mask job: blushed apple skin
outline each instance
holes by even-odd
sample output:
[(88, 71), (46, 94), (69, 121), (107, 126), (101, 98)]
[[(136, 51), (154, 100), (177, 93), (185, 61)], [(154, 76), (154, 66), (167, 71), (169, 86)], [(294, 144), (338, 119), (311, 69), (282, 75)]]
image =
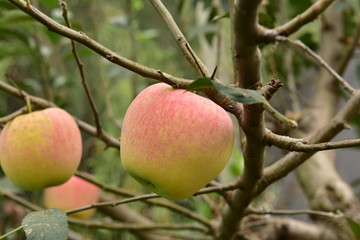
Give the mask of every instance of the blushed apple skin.
[(134, 100), (129, 107), (124, 118), (121, 135), (121, 160), (124, 169), (139, 182), (161, 196), (171, 200), (178, 200), (187, 198), (214, 179), (225, 167), (231, 155), (234, 142), (234, 133), (232, 121), (226, 111), (208, 99), (187, 91), (178, 89), (174, 90), (170, 85), (159, 83), (151, 86), (142, 91)]
[[(101, 194), (100, 189), (96, 186), (76, 176), (72, 176), (68, 181), (61, 185), (44, 189), (43, 197), (44, 205), (47, 208), (57, 208), (65, 211), (76, 208), (82, 207), (93, 204), (98, 202)], [(78, 212), (70, 215), (71, 217), (75, 217), (84, 219), (88, 219), (92, 217), (96, 209), (90, 209), (84, 211)]]
[(17, 186), (25, 190), (34, 190), (61, 184), (65, 182), (74, 174), (80, 163), (82, 152), (82, 143), (79, 129), (71, 115), (59, 108), (50, 108), (43, 110), (34, 112), (18, 116), (6, 125), (0, 135), (0, 158), (1, 166), (7, 177)]

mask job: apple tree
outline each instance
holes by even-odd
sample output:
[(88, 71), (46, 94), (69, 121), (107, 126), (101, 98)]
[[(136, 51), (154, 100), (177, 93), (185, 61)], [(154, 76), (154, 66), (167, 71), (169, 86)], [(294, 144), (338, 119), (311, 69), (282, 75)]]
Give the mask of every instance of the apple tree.
[[(0, 239), (219, 239), (259, 240), (294, 239), (360, 239), (359, 160), (360, 94), (359, 90), (360, 2), (355, 0), (320, 0), (314, 1), (276, 0), (220, 0), (166, 1), (156, 0), (96, 1), (0, 0), (0, 149), (11, 151), (2, 139), (9, 125), (23, 115), (49, 108), (61, 108), (73, 116), (82, 136), (82, 160), (73, 178), (82, 180), (62, 191), (53, 188), (24, 190), (9, 180), (2, 159), (13, 160), (15, 155), (0, 155)], [(33, 162), (33, 153), (46, 139), (34, 137), (39, 128), (46, 132), (66, 130), (67, 126), (47, 129), (47, 124), (35, 125), (28, 121), (16, 128), (17, 135), (11, 144), (17, 145), (19, 137), (23, 139), (22, 149), (14, 148), (23, 161), (12, 164), (14, 178), (23, 181), (29, 177), (39, 181), (45, 176), (61, 170), (43, 170), (42, 174), (35, 173), (43, 164)], [(72, 153), (62, 145), (72, 140), (53, 135), (50, 146), (58, 152), (57, 157)], [(143, 90), (160, 82), (162, 91), (172, 94), (172, 98), (157, 92), (137, 100)], [(41, 155), (48, 147), (38, 153), (43, 161), (50, 161), (48, 155)], [(136, 102), (131, 108), (132, 117), (125, 117), (130, 104)], [(28, 169), (25, 177), (19, 169), (26, 165)], [(46, 182), (41, 186), (54, 185)], [(123, 168), (120, 151), (125, 164)], [(221, 114), (213, 115), (219, 109)], [(147, 104), (152, 101), (151, 109)]]

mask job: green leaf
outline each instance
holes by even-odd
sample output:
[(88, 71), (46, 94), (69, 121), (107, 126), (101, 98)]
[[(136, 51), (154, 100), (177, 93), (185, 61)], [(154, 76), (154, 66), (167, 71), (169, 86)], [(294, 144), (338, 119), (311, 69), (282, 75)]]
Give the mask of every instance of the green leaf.
[(239, 102), (243, 104), (247, 104), (264, 103), (266, 102), (266, 100), (262, 95), (260, 92), (254, 90), (239, 88), (234, 88), (225, 86), (221, 84), (217, 83), (214, 82), (213, 84), (218, 91), (226, 95), (236, 102)]
[(231, 13), (227, 12), (221, 15), (217, 15), (211, 20), (213, 21), (217, 21), (224, 18), (230, 18), (230, 14)]
[(207, 88), (214, 88), (214, 86), (213, 82), (210, 78), (202, 77), (200, 78), (198, 78), (189, 85), (187, 89), (188, 91), (192, 91)]
[(274, 26), (274, 20), (271, 16), (264, 12), (259, 12), (258, 16), (259, 18), (259, 23), (263, 26), (269, 28), (274, 28), (275, 24)]
[(239, 102), (243, 104), (247, 104), (262, 103), (267, 100), (262, 96), (260, 92), (254, 90), (239, 88), (234, 88), (225, 86), (221, 84), (215, 82), (210, 79), (205, 77), (202, 77), (197, 79), (188, 86), (187, 90), (190, 91), (202, 89), (207, 88), (215, 88), (220, 92), (226, 95), (233, 100)]
[(55, 1), (43, 0), (39, 0), (39, 2), (48, 8), (53, 9), (58, 7), (59, 5), (59, 1)]
[(21, 11), (17, 9), (13, 9), (15, 10), (9, 10), (5, 12), (4, 13), (1, 17), (0, 20), (0, 26), (7, 26), (5, 25), (16, 23), (28, 21), (33, 21), (35, 20)]
[(67, 217), (65, 212), (61, 210), (53, 208), (48, 210), (32, 212), (25, 216), (22, 223), (26, 236), (28, 240), (66, 240), (68, 237), (68, 230)]
[(234, 149), (232, 155), (233, 162), (230, 165), (229, 169), (232, 175), (236, 177), (241, 175), (243, 173), (244, 167), (244, 159), (242, 153), (235, 148)]
[(206, 77), (202, 77), (197, 79), (189, 85), (188, 89), (189, 91), (194, 90), (208, 88), (214, 88), (221, 93), (225, 95), (235, 101), (241, 103), (245, 105), (250, 104), (262, 103), (265, 109), (274, 115), (278, 119), (282, 122), (293, 128), (297, 127), (297, 123), (295, 121), (288, 119), (271, 106), (259, 91), (249, 89), (237, 88), (230, 87), (217, 83)]
[(7, 2), (0, 2), (0, 9), (4, 9), (8, 10), (12, 9), (16, 9), (17, 8), (13, 5)]
[(345, 217), (346, 221), (347, 221), (348, 225), (352, 231), (356, 239), (360, 239), (360, 224), (349, 217)]

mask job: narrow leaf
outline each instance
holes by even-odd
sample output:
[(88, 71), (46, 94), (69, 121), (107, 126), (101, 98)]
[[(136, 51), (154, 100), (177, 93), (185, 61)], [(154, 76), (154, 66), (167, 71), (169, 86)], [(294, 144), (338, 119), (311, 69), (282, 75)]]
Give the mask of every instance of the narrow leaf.
[(26, 236), (28, 240), (66, 240), (68, 237), (68, 230), (67, 217), (65, 212), (61, 210), (53, 208), (48, 210), (32, 212), (26, 215), (22, 223)]
[(187, 89), (188, 91), (192, 91), (207, 88), (214, 88), (214, 86), (213, 82), (210, 78), (202, 77), (200, 78), (198, 78), (189, 85)]
[(297, 128), (297, 123), (294, 121), (287, 118), (271, 106), (259, 91), (249, 89), (237, 88), (229, 87), (213, 81), (209, 78), (203, 77), (204, 78), (199, 78), (190, 84), (187, 90), (192, 91), (190, 90), (195, 90), (207, 88), (214, 88), (223, 94), (235, 101), (244, 104), (244, 105), (249, 104), (254, 104), (259, 103), (263, 104), (264, 108), (267, 110), (275, 117), (285, 124), (293, 128)]
[(266, 101), (265, 99), (260, 92), (253, 90), (240, 88), (236, 88), (228, 87), (218, 83), (213, 82), (214, 85), (217, 90), (231, 98), (233, 100), (239, 102), (243, 104), (248, 104), (263, 103)]
[(345, 217), (346, 221), (347, 221), (348, 225), (352, 231), (356, 239), (360, 239), (360, 224), (352, 219), (353, 218), (347, 217)]
[(225, 13), (221, 15), (218, 15), (213, 18), (212, 21), (217, 21), (223, 18), (230, 18), (230, 13), (228, 12)]
[(262, 103), (267, 100), (262, 96), (260, 92), (254, 90), (239, 88), (234, 88), (223, 85), (215, 82), (209, 78), (203, 77), (199, 78), (198, 78), (189, 85), (187, 89), (189, 91), (197, 90), (207, 88), (216, 88), (218, 91), (227, 96), (233, 100), (239, 102), (243, 104), (247, 104)]

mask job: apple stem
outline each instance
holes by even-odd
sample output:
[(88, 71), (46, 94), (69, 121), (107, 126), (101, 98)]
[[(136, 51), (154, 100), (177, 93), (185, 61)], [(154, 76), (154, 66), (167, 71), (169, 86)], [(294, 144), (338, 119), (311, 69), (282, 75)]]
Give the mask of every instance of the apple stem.
[(28, 112), (31, 113), (32, 111), (31, 103), (31, 99), (30, 98), (26, 96), (25, 99), (26, 104)]
[(24, 227), (22, 226), (17, 227), (19, 228), (14, 229), (11, 231), (1, 236), (0, 235), (0, 239), (4, 239), (14, 233), (22, 229)]

